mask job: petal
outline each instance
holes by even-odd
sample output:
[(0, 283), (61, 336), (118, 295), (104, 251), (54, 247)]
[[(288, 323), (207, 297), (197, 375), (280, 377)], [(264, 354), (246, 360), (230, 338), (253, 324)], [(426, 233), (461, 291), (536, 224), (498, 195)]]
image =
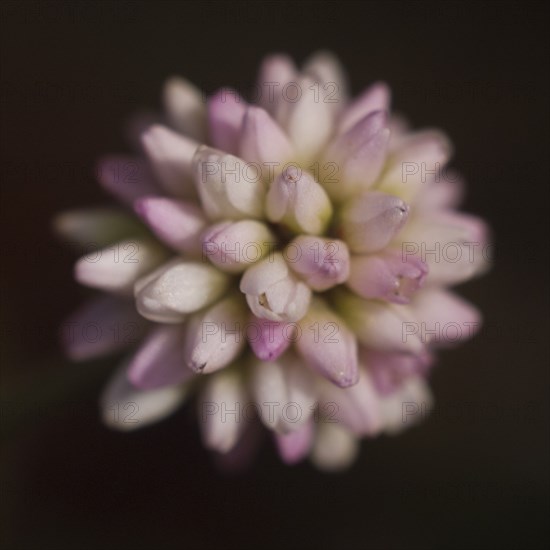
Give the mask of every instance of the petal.
[(390, 106), (391, 94), (389, 87), (384, 82), (378, 82), (369, 87), (350, 104), (343, 112), (338, 122), (338, 132), (343, 133), (353, 127), (357, 122), (370, 113), (374, 111), (389, 111)]
[(134, 205), (135, 211), (148, 225), (159, 239), (177, 251), (198, 254), (201, 248), (200, 234), (206, 224), (206, 220), (200, 208), (193, 203), (157, 196), (148, 196), (137, 200)]
[(171, 124), (180, 132), (190, 137), (199, 142), (206, 142), (206, 104), (204, 96), (199, 89), (187, 80), (179, 77), (171, 77), (165, 82), (163, 93), (163, 98), (166, 112)]
[(313, 159), (327, 142), (333, 130), (333, 110), (326, 100), (327, 92), (319, 84), (309, 77), (303, 77), (292, 83), (287, 84), (287, 88), (283, 90), (282, 100), (278, 106), (277, 119), (289, 137), (295, 148), (297, 154), (300, 158)]
[(241, 292), (245, 293), (247, 302), (253, 314), (258, 317), (278, 322), (292, 322), (300, 320), (308, 309), (312, 291), (303, 283), (299, 281), (290, 273), (281, 253), (275, 253), (255, 264), (246, 271), (241, 279), (240, 288)]
[(351, 200), (343, 206), (340, 214), (341, 218), (341, 228), (343, 237), (352, 252), (359, 253), (371, 253), (385, 248), (405, 224), (409, 214), (409, 206), (398, 197), (374, 191), (365, 193)]
[(400, 147), (392, 153), (391, 157), (388, 161), (388, 165), (381, 180), (377, 186), (379, 190), (396, 195), (408, 202), (412, 202), (425, 185), (433, 178), (440, 179), (444, 174), (443, 170), (452, 153), (452, 147), (447, 137), (442, 132), (431, 130), (427, 130), (420, 132), (412, 133), (402, 140)]
[(204, 445), (208, 448), (223, 453), (229, 452), (236, 444), (246, 425), (246, 419), (243, 413), (243, 406), (245, 405), (246, 395), (243, 382), (239, 374), (234, 370), (225, 370), (208, 377), (204, 388), (198, 398), (199, 412), (199, 424)]
[(353, 386), (358, 381), (358, 373), (357, 343), (355, 337), (343, 320), (318, 299), (316, 299), (305, 317), (299, 322), (300, 330), (296, 345), (298, 350), (308, 366), (338, 386), (343, 387)]
[(349, 277), (350, 261), (349, 252), (345, 243), (340, 240), (301, 235), (287, 245), (285, 256), (288, 260), (290, 268), (307, 282), (309, 287), (317, 291), (323, 291), (343, 282)]
[(418, 354), (422, 353), (424, 349), (420, 334), (420, 326), (416, 318), (407, 306), (391, 304), (373, 300), (365, 300), (345, 290), (340, 287), (334, 297), (334, 303), (340, 313), (357, 336), (358, 340), (368, 348), (385, 351), (400, 351)]
[(329, 198), (320, 184), (316, 182), (312, 175), (303, 171), (295, 165), (290, 165), (273, 181), (267, 194), (266, 207), (268, 219), (273, 222), (281, 222), (287, 225), (294, 231), (312, 234), (319, 234), (324, 231), (332, 215), (332, 208)]
[(318, 427), (311, 454), (311, 459), (314, 465), (321, 470), (330, 472), (335, 471), (340, 471), (349, 467), (356, 458), (359, 450), (359, 446), (355, 437), (348, 431), (336, 423), (322, 423)]
[(240, 156), (248, 162), (259, 164), (262, 171), (268, 174), (270, 166), (276, 167), (284, 165), (293, 155), (293, 147), (287, 137), (279, 126), (264, 109), (249, 105), (245, 114), (240, 139)]
[(196, 152), (193, 162), (194, 166), (195, 182), (203, 208), (211, 220), (230, 219), (257, 218), (262, 217), (265, 190), (260, 171), (248, 172), (249, 165), (241, 159), (214, 149), (202, 145)]
[(245, 345), (246, 341), (244, 331), (244, 325), (246, 321), (246, 308), (241, 297), (237, 295), (232, 295), (204, 311), (198, 313), (191, 317), (187, 326), (184, 350), (185, 361), (187, 366), (194, 371), (200, 373), (211, 373), (229, 365), (239, 354)]
[(66, 211), (56, 216), (54, 220), (54, 228), (57, 234), (75, 244), (95, 248), (104, 246), (122, 239), (140, 235), (143, 231), (143, 227), (132, 217), (124, 211), (110, 208), (93, 208)]
[(288, 83), (296, 80), (298, 73), (296, 68), (291, 58), (282, 54), (274, 54), (264, 58), (260, 70), (257, 85), (259, 100), (259, 104), (271, 114), (275, 114), (282, 99), (282, 91)]
[(176, 385), (185, 382), (193, 377), (193, 372), (185, 366), (183, 352), (184, 331), (181, 326), (165, 325), (159, 325), (153, 330), (142, 344), (130, 362), (128, 370), (128, 379), (136, 387), (142, 389), (153, 389), (166, 386)]
[(103, 249), (91, 251), (79, 259), (75, 265), (74, 271), (76, 280), (81, 284), (106, 291), (125, 294), (131, 293), (134, 283), (139, 277), (155, 268), (165, 257), (164, 251), (153, 241), (137, 240), (124, 240)]
[(99, 182), (104, 188), (122, 202), (131, 205), (134, 201), (142, 196), (155, 193), (156, 189), (153, 177), (150, 170), (145, 161), (126, 155), (106, 156), (99, 160), (96, 167), (96, 171)]
[(321, 391), (320, 410), (328, 413), (330, 418), (324, 421), (335, 421), (341, 424), (357, 436), (373, 436), (379, 433), (383, 426), (379, 408), (379, 399), (369, 374), (363, 369), (356, 384), (351, 387), (342, 389), (328, 383), (324, 384)]
[(74, 361), (88, 360), (118, 351), (138, 342), (146, 329), (147, 323), (137, 312), (132, 301), (109, 295), (102, 295), (89, 301), (62, 324), (62, 341), (65, 353)]
[(408, 353), (392, 353), (369, 350), (363, 350), (360, 353), (360, 359), (366, 366), (378, 393), (382, 395), (387, 395), (399, 389), (405, 380), (413, 376), (426, 376), (433, 362), (433, 357), (427, 353), (416, 355)]
[(234, 222), (222, 222), (208, 228), (202, 237), (202, 243), (203, 257), (207, 258), (220, 269), (231, 273), (239, 273), (265, 256), (268, 252), (274, 248), (276, 241), (274, 236), (265, 224), (252, 220), (242, 220)]
[(242, 123), (247, 105), (244, 99), (235, 91), (229, 88), (222, 88), (214, 95), (208, 99), (207, 105), (210, 140), (213, 146), (227, 153), (236, 154), (238, 151), (239, 141)]
[(280, 457), (286, 464), (291, 465), (301, 461), (307, 456), (312, 446), (314, 434), (314, 426), (311, 418), (294, 431), (282, 433), (275, 433), (276, 444)]
[(162, 266), (153, 273), (137, 282), (134, 289), (137, 309), (145, 317), (154, 321), (168, 323), (181, 322), (186, 314), (196, 311), (210, 304), (220, 297), (225, 291), (229, 282), (227, 276), (208, 264), (183, 260), (176, 258)]
[(329, 93), (329, 101), (339, 111), (347, 101), (347, 78), (344, 68), (336, 56), (329, 51), (318, 51), (308, 58), (303, 67), (303, 72), (309, 75), (317, 81), (323, 83), (324, 87)]
[(417, 293), (411, 304), (411, 308), (415, 316), (419, 320), (421, 337), (425, 343), (440, 346), (450, 345), (471, 338), (481, 328), (481, 314), (474, 306), (451, 292), (442, 289), (430, 288)]
[(247, 326), (247, 336), (251, 349), (258, 358), (264, 361), (274, 361), (285, 352), (294, 340), (295, 326), (284, 322), (276, 322), (252, 316)]
[(407, 428), (414, 426), (426, 418), (433, 406), (433, 397), (429, 387), (422, 377), (410, 377), (398, 390), (393, 393), (380, 398), (380, 402), (381, 412), (386, 432), (390, 434), (397, 434)]
[(428, 285), (454, 285), (465, 281), (486, 271), (490, 267), (492, 249), (488, 239), (488, 229), (485, 223), (477, 217), (461, 214), (440, 213), (430, 216), (419, 216), (413, 220), (403, 230), (395, 244), (400, 247), (404, 258), (412, 256), (419, 256), (429, 266)]
[(276, 362), (270, 362), (256, 361), (253, 366), (251, 388), (257, 407), (261, 411), (260, 418), (265, 426), (279, 433), (284, 433), (296, 430), (310, 418), (315, 408), (315, 394), (312, 376), (295, 356), (291, 354), (286, 354)]
[(428, 266), (417, 256), (404, 257), (401, 253), (393, 251), (364, 256), (354, 256), (351, 260), (351, 272), (346, 284), (360, 296), (367, 299), (381, 299), (400, 304), (408, 304), (413, 293), (422, 286), (428, 272)]
[(240, 289), (242, 293), (259, 296), (263, 293), (272, 285), (288, 277), (289, 271), (288, 267), (281, 253), (275, 253), (263, 259), (247, 269), (240, 281)]
[(171, 386), (150, 390), (144, 390), (138, 389), (131, 385), (127, 377), (127, 366), (123, 365), (115, 373), (106, 386), (100, 400), (100, 405), (102, 420), (108, 427), (122, 431), (132, 431), (159, 421), (173, 413), (182, 403), (186, 395), (184, 389), (180, 386)]
[(194, 189), (190, 181), (193, 155), (197, 149), (198, 143), (175, 132), (161, 125), (154, 125), (146, 130), (141, 136), (144, 150), (163, 189), (170, 194), (179, 197), (193, 197)]

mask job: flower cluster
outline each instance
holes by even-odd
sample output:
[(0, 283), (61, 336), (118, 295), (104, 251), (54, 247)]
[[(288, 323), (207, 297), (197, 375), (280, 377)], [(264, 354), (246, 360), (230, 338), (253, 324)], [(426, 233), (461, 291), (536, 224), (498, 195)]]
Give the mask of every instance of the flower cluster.
[(336, 58), (324, 51), (311, 57), (300, 71), (287, 56), (275, 55), (263, 60), (257, 85), (257, 104), (249, 103), (234, 90), (224, 88), (207, 98), (187, 80), (172, 77), (164, 87), (165, 118), (139, 118), (131, 125), (137, 156), (111, 156), (98, 164), (99, 181), (126, 209), (91, 209), (64, 213), (55, 220), (58, 232), (88, 248), (74, 267), (77, 282), (105, 293), (82, 308), (66, 325), (65, 338), (68, 355), (80, 361), (118, 350), (144, 337), (109, 382), (100, 401), (105, 423), (121, 430), (140, 428), (168, 415), (193, 395), (204, 444), (228, 464), (244, 464), (254, 451), (261, 423), (272, 431), (281, 458), (290, 465), (308, 457), (322, 470), (345, 468), (356, 456), (359, 438), (395, 432), (416, 422), (430, 408), (431, 396), (425, 380), (438, 347), (461, 341), (475, 333), (481, 320), (478, 311), (446, 288), (480, 274), (486, 267), (487, 230), (481, 220), (454, 211), (463, 194), (460, 178), (446, 167), (452, 149), (446, 137), (436, 130), (410, 131), (405, 120), (390, 113), (390, 91), (384, 83), (375, 83), (355, 99), (348, 99), (344, 74)]

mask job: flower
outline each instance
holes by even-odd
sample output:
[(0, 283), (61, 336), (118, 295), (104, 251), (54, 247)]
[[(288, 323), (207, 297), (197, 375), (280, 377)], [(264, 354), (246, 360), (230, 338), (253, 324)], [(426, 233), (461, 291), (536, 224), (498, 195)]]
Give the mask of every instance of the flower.
[(166, 117), (140, 126), (138, 155), (106, 157), (98, 165), (99, 182), (122, 203), (124, 208), (79, 210), (62, 214), (55, 220), (58, 232), (85, 249), (74, 270), (77, 281), (104, 292), (64, 324), (64, 344), (74, 360), (89, 359), (136, 344), (108, 384), (101, 399), (102, 419), (114, 429), (133, 430), (164, 418), (194, 396), (204, 445), (218, 453), (228, 468), (246, 464), (256, 448), (260, 423), (272, 432), (282, 461), (292, 465), (308, 456), (322, 470), (336, 470), (347, 467), (357, 455), (359, 439), (399, 431), (419, 421), (433, 401), (426, 381), (438, 348), (470, 338), (480, 326), (480, 312), (447, 289), (483, 272), (487, 267), (488, 230), (482, 220), (456, 212), (463, 186), (456, 174), (446, 168), (452, 149), (446, 137), (438, 131), (411, 131), (403, 120), (390, 112), (390, 90), (384, 83), (375, 83), (355, 99), (348, 99), (343, 68), (329, 52), (314, 54), (299, 71), (287, 55), (269, 56), (262, 64), (256, 90), (257, 104), (250, 104), (234, 90), (224, 88), (204, 100), (200, 90), (182, 78), (169, 78), (164, 89)]

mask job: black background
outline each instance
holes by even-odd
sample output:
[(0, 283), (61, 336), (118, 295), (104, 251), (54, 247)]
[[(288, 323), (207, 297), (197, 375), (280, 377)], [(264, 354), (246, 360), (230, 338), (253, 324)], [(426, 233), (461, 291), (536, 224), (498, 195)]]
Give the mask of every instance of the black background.
[[(548, 543), (548, 195), (548, 72), (547, 23), (543, 3), (289, 2), (19, 2), (2, 2), (2, 305), (2, 543), (5, 548), (97, 549), (184, 548), (196, 549), (309, 548), (327, 549), (490, 548), (544, 548)], [(281, 465), (268, 444), (248, 473), (235, 477), (220, 476), (200, 442), (187, 408), (161, 424), (130, 435), (107, 431), (98, 421), (97, 395), (116, 360), (73, 365), (63, 358), (57, 343), (57, 327), (87, 293), (72, 281), (72, 256), (51, 236), (51, 217), (65, 208), (103, 204), (112, 200), (98, 188), (93, 175), (94, 160), (101, 154), (126, 150), (122, 127), (129, 114), (143, 107), (158, 108), (161, 82), (170, 74), (182, 74), (209, 92), (222, 85), (251, 86), (260, 59), (268, 52), (287, 51), (300, 61), (317, 48), (333, 49), (348, 68), (354, 93), (376, 79), (388, 80), (394, 91), (394, 105), (418, 126), (439, 126), (450, 134), (457, 148), (453, 163), (466, 175), (470, 187), (465, 208), (490, 220), (498, 248), (492, 273), (460, 289), (485, 312), (485, 330), (462, 348), (444, 353), (432, 379), (437, 403), (435, 414), (420, 427), (398, 437), (364, 443), (355, 467), (340, 475), (323, 475), (305, 463), (292, 469)]]

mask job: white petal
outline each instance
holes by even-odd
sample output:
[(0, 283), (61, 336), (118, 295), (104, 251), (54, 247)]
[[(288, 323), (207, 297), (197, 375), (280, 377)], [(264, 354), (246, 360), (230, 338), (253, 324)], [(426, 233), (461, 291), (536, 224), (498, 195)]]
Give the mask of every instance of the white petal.
[(204, 445), (209, 448), (225, 454), (234, 447), (246, 425), (246, 419), (243, 411), (246, 404), (246, 395), (243, 383), (238, 373), (233, 370), (224, 370), (207, 378), (206, 384), (198, 399), (199, 411), (199, 423)]
[(140, 390), (132, 386), (127, 378), (127, 366), (124, 365), (118, 369), (105, 388), (100, 401), (101, 414), (104, 423), (111, 428), (123, 431), (130, 431), (141, 428), (161, 420), (173, 413), (185, 399), (185, 390), (180, 386), (173, 386), (152, 390)]
[[(182, 316), (200, 309), (211, 303), (221, 296), (227, 287), (228, 281), (227, 276), (209, 264), (182, 260), (177, 258), (163, 266), (149, 276), (137, 282), (134, 290), (138, 309), (142, 315), (153, 320), (164, 322), (174, 322), (178, 315)], [(169, 318), (164, 319), (163, 314), (167, 314)]]
[(185, 361), (188, 367), (196, 372), (205, 373), (210, 373), (227, 366), (236, 358), (246, 344), (246, 338), (244, 331), (247, 316), (247, 312), (242, 296), (234, 295), (219, 302), (205, 311), (196, 314), (191, 317), (187, 328), (184, 349)]
[(190, 181), (192, 173), (191, 165), (194, 154), (198, 147), (198, 143), (175, 132), (161, 125), (155, 125), (146, 130), (142, 135), (143, 146), (162, 187), (170, 194), (179, 197), (193, 197), (194, 189)]
[(348, 431), (339, 425), (334, 423), (321, 423), (318, 428), (311, 455), (311, 459), (315, 466), (320, 469), (326, 471), (339, 471), (345, 469), (350, 466), (355, 459), (359, 450), (359, 446), (355, 437)]
[(193, 159), (195, 183), (204, 209), (207, 214), (212, 220), (227, 219), (258, 218), (262, 216), (265, 191), (264, 185), (261, 179), (261, 172), (248, 170), (249, 165), (243, 160), (236, 157), (202, 145), (197, 151)]
[(206, 106), (205, 97), (197, 87), (185, 79), (178, 77), (172, 77), (165, 82), (163, 97), (165, 108), (169, 119), (172, 125), (180, 132), (200, 142), (206, 141)]
[(75, 266), (75, 279), (82, 284), (110, 292), (123, 293), (131, 293), (135, 281), (141, 276), (156, 267), (165, 256), (164, 251), (156, 244), (151, 241), (136, 240), (122, 241), (100, 250), (91, 251), (78, 260)]

